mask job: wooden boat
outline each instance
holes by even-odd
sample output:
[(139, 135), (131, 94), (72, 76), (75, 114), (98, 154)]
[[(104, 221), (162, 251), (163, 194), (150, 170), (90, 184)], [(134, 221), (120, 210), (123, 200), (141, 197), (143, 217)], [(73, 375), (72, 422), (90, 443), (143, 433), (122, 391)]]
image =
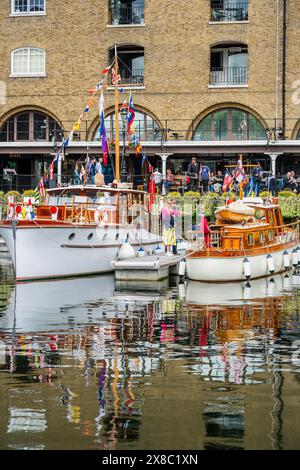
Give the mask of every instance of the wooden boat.
[(192, 280), (211, 282), (221, 282), (238, 281), (253, 278), (258, 278), (285, 271), (298, 264), (300, 260), (300, 247), (298, 250), (299, 236), (299, 222), (285, 225), (283, 219), (280, 207), (276, 204), (251, 204), (248, 199), (247, 206), (254, 210), (254, 216), (249, 220), (244, 220), (240, 223), (222, 223), (217, 219), (215, 225), (210, 227), (210, 232), (204, 239), (200, 232), (194, 232), (193, 237), (197, 239), (187, 255), (187, 277)]
[(21, 212), (21, 204), (15, 204), (12, 208), (12, 214), (0, 221), (0, 234), (6, 243), (13, 262), (17, 281), (53, 278), (103, 273), (112, 271), (111, 262), (117, 255), (122, 244), (126, 241), (137, 251), (142, 246), (150, 250), (156, 248), (158, 241), (158, 235), (150, 231), (147, 194), (141, 191), (117, 188), (90, 186), (72, 186), (48, 189), (45, 203), (38, 205), (35, 210), (35, 217), (31, 220), (23, 220)]
[(220, 208), (215, 212), (216, 218), (220, 223), (240, 223), (245, 221), (249, 221), (253, 220), (255, 213), (255, 209), (245, 204), (240, 203), (240, 201), (231, 203), (227, 206), (224, 206)]

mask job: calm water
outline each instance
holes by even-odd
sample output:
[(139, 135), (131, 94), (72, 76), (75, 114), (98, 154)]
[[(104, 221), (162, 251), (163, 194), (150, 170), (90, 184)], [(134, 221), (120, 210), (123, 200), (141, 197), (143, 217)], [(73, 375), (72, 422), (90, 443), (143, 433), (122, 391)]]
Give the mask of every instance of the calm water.
[(11, 267), (8, 261), (2, 259), (0, 290), (0, 449), (279, 449), (300, 449), (300, 354), (298, 363), (296, 341), (300, 339), (300, 302), (298, 288), (300, 277), (276, 276), (271, 280), (253, 281), (250, 288), (237, 284), (213, 286), (190, 282), (185, 286), (169, 288), (161, 294), (116, 291), (113, 276), (102, 276), (82, 279), (14, 285)]

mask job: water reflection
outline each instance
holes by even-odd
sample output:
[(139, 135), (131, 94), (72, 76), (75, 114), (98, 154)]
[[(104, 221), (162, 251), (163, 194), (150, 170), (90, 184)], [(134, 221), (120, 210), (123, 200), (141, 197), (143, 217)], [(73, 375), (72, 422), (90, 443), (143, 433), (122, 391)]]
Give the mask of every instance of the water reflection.
[(140, 449), (152, 449), (297, 448), (300, 436), (300, 426), (297, 419), (299, 408), (299, 365), (292, 361), (293, 343), (299, 336), (299, 301), (296, 281), (289, 275), (249, 283), (251, 287), (241, 284), (210, 286), (192, 282), (169, 289), (161, 294), (115, 291), (113, 276), (106, 276), (50, 282), (14, 285), (9, 265), (2, 265), (2, 282), (0, 286), (0, 377), (2, 389), (0, 436), (0, 447), (19, 449)]

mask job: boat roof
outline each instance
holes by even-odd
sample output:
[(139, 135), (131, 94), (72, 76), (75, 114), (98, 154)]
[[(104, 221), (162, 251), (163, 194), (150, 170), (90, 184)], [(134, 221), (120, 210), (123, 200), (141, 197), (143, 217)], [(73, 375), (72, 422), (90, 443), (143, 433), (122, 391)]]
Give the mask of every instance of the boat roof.
[(269, 227), (271, 225), (268, 223), (264, 222), (262, 223), (245, 223), (244, 225), (242, 224), (227, 224), (222, 226), (222, 228), (227, 229), (232, 229), (245, 230), (261, 228), (265, 227)]
[(82, 192), (88, 193), (107, 192), (125, 193), (144, 194), (148, 194), (145, 192), (126, 188), (118, 187), (116, 188), (109, 186), (83, 185), (76, 185), (72, 186), (66, 186), (58, 187), (47, 189), (47, 193), (51, 195), (55, 194), (59, 194), (67, 192), (79, 193)]
[(255, 209), (262, 210), (274, 209), (279, 207), (279, 205), (277, 204), (254, 204), (248, 203), (247, 205)]

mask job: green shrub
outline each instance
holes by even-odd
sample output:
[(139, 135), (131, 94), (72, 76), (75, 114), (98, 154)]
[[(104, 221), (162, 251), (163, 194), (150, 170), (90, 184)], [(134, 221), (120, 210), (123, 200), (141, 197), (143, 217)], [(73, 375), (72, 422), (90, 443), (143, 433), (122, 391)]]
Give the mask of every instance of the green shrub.
[(35, 190), (31, 189), (27, 190), (26, 190), (22, 193), (22, 197), (34, 197)]
[(297, 197), (297, 194), (291, 191), (282, 191), (278, 193), (278, 196), (281, 197)]
[(179, 199), (181, 198), (181, 194), (175, 191), (171, 191), (173, 192), (169, 192), (167, 195), (167, 198), (170, 199)]
[(262, 198), (267, 198), (272, 196), (272, 193), (267, 191), (264, 191), (260, 192), (259, 196)]
[(184, 197), (198, 199), (200, 199), (200, 195), (199, 192), (193, 191), (188, 191), (184, 193)]

